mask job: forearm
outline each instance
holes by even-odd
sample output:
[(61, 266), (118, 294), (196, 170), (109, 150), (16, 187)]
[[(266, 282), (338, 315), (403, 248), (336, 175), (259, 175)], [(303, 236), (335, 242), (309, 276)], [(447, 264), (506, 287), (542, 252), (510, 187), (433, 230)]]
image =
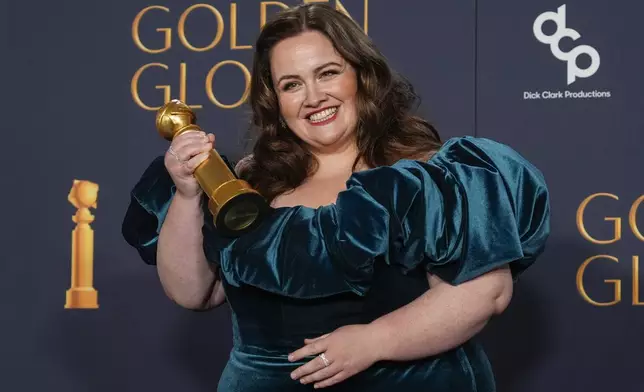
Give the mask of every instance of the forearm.
[(204, 309), (217, 304), (211, 304), (217, 281), (216, 269), (208, 263), (203, 250), (203, 237), (202, 233), (203, 217), (199, 197), (193, 198), (185, 198), (176, 193), (171, 203), (159, 235), (157, 254), (157, 270), (163, 287), (167, 295), (174, 301), (184, 307), (192, 309)]
[(377, 339), (379, 350), (378, 359), (383, 360), (403, 361), (422, 358), (438, 354), (454, 348), (464, 343), (481, 331), (491, 317), (502, 312), (508, 305), (512, 290), (512, 281), (508, 269), (500, 269), (458, 286), (451, 286), (443, 282), (437, 284), (421, 296), (407, 305), (379, 318), (369, 325), (372, 333)]

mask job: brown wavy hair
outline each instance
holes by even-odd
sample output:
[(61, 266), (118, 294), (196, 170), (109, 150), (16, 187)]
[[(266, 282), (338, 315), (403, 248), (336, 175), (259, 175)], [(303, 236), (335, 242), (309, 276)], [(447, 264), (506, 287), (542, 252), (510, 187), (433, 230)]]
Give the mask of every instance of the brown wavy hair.
[(391, 69), (386, 60), (371, 40), (351, 18), (325, 4), (305, 4), (281, 12), (264, 26), (256, 42), (250, 91), (250, 103), (252, 111), (251, 130), (258, 133), (251, 155), (241, 160), (237, 167), (239, 177), (247, 181), (270, 201), (281, 194), (297, 187), (317, 169), (317, 162), (304, 143), (282, 122), (278, 100), (272, 81), (270, 66), (271, 49), (280, 41), (307, 31), (315, 30), (323, 34), (331, 41), (338, 52), (356, 71), (358, 81), (357, 102), (358, 117), (356, 135), (359, 153), (353, 168), (362, 160), (369, 167), (392, 164), (401, 159), (428, 159), (442, 144), (436, 129), (427, 121), (410, 113), (419, 100), (411, 84)]

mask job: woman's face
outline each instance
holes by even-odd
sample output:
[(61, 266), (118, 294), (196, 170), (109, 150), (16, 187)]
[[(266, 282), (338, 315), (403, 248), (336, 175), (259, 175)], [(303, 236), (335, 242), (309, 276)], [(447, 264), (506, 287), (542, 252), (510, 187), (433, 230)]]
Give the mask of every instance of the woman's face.
[(357, 121), (356, 97), (357, 91), (357, 80), (355, 71), (335, 50), (331, 41), (322, 34), (315, 32), (306, 32), (294, 37), (283, 40), (274, 47), (271, 54), (271, 72), (283, 119), (291, 130), (314, 150), (322, 152), (332, 152), (352, 142)]

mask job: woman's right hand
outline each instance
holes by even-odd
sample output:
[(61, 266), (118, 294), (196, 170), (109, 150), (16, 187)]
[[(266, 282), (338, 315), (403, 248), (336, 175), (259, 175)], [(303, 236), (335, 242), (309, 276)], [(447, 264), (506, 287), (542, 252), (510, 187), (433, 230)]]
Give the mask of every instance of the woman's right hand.
[(207, 158), (209, 153), (214, 147), (215, 135), (202, 132), (187, 132), (174, 138), (164, 158), (165, 165), (176, 187), (176, 192), (187, 198), (191, 198), (200, 196), (202, 190), (198, 183), (193, 175), (195, 168)]

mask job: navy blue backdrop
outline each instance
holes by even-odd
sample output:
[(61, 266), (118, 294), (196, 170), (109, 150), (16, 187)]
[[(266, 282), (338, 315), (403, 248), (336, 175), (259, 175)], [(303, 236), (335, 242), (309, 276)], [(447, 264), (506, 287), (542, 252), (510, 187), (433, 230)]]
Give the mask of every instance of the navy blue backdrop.
[[(35, 0), (3, 3), (3, 107), (9, 109), (2, 121), (5, 138), (1, 156), (4, 179), (0, 291), (3, 301), (0, 323), (0, 391), (213, 391), (230, 349), (230, 320), (227, 308), (197, 314), (180, 308), (165, 297), (154, 269), (143, 264), (121, 238), (120, 227), (130, 190), (150, 160), (168, 148), (154, 128), (154, 109), (170, 98), (182, 98), (195, 107), (201, 126), (217, 135), (219, 151), (236, 159), (243, 155), (248, 109), (244, 102), (253, 44), (264, 17), (298, 1), (221, 0), (204, 3), (177, 1), (78, 2)], [(640, 21), (644, 8), (641, 2), (622, 0), (520, 1), (450, 1), (330, 0), (363, 26), (396, 68), (410, 78), (422, 96), (421, 113), (435, 123), (444, 138), (471, 134), (504, 142), (521, 152), (544, 172), (552, 193), (552, 234), (547, 251), (516, 287), (515, 297), (508, 311), (489, 325), (482, 335), (502, 392), (585, 391), (644, 391), (639, 354), (644, 348), (644, 288), (640, 283), (639, 256), (644, 251), (641, 167), (644, 124), (644, 59)], [(99, 310), (64, 310), (65, 293), (70, 284), (72, 216), (76, 211), (66, 198), (75, 178), (99, 184), (94, 233), (94, 285), (99, 292)]]

